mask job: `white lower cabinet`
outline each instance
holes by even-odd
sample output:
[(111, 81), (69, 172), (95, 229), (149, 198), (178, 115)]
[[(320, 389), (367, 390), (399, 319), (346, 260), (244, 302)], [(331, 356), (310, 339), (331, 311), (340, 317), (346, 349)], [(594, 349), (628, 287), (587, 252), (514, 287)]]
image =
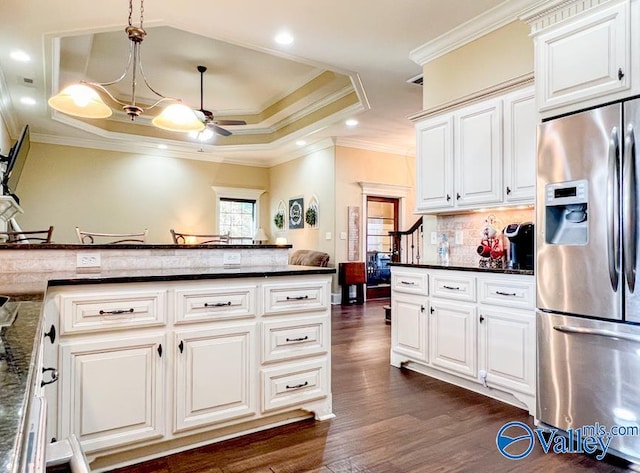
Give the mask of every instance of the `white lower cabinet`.
[(318, 420), (332, 418), (330, 336), (330, 273), (324, 274), (212, 280), (58, 286), (47, 291), (44, 318), (60, 334), (44, 352), (43, 366), (59, 369), (59, 381), (44, 389), (49, 407), (47, 419), (50, 436), (58, 438), (77, 437), (94, 471), (105, 471), (146, 458), (162, 456), (166, 451), (177, 451), (308, 417), (312, 412)]
[(251, 376), (255, 369), (255, 322), (246, 324), (217, 327), (203, 327), (175, 332), (174, 338), (175, 362), (175, 383), (174, 387), (175, 405), (174, 433), (241, 417), (252, 416), (257, 412), (254, 393), (256, 380)]
[(81, 443), (85, 453), (89, 455), (96, 452), (137, 442), (163, 437), (166, 432), (163, 413), (165, 401), (166, 361), (166, 346), (164, 334), (156, 333), (142, 336), (110, 338), (104, 336), (59, 342), (60, 371), (59, 424), (60, 439), (75, 434)]
[(391, 334), (391, 338), (392, 350), (396, 353), (408, 356), (414, 359), (426, 362), (428, 361), (428, 342), (427, 325), (428, 321), (426, 311), (429, 302), (425, 296), (410, 295), (395, 292), (392, 298), (391, 311), (392, 315)]
[(398, 367), (405, 367), (527, 409), (533, 415), (535, 408), (536, 350), (534, 280), (532, 275), (505, 274), (496, 272), (447, 270), (404, 265), (391, 267), (393, 281), (394, 273), (402, 275), (403, 280), (428, 281), (421, 296), (414, 291), (408, 295), (405, 287), (398, 285), (392, 287), (391, 365)]
[(431, 359), (432, 365), (454, 373), (475, 378), (476, 374), (476, 308), (475, 304), (446, 301), (432, 299), (430, 306), (430, 335)]
[(535, 371), (536, 361), (534, 356), (536, 348), (536, 334), (535, 313), (526, 311), (481, 305), (479, 309), (479, 353), (480, 365), (484, 368), (486, 375), (485, 379), (488, 386), (498, 386), (526, 394), (535, 394)]

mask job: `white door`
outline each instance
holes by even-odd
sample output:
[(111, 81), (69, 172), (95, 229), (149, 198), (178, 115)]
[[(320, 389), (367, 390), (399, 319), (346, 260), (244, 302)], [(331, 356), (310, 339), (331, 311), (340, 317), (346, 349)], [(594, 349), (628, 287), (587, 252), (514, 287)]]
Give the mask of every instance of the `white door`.
[(255, 386), (257, 375), (255, 364), (255, 322), (245, 324), (176, 331), (174, 338), (175, 368), (175, 420), (174, 431), (179, 432), (193, 428), (209, 425), (242, 417), (253, 416), (256, 412)]
[(476, 378), (476, 304), (444, 301), (432, 298), (430, 308), (430, 339), (431, 361), (433, 365), (458, 374), (465, 375)]
[(416, 207), (417, 211), (429, 210), (454, 207), (453, 186), (453, 119), (451, 115), (446, 115), (421, 122), (416, 126), (417, 140)]
[(391, 311), (392, 321), (391, 325), (392, 347), (392, 351), (398, 354), (405, 355), (415, 360), (427, 362), (428, 360), (427, 339), (427, 307), (428, 301), (426, 297), (422, 296), (403, 294), (399, 294), (394, 292), (392, 296), (392, 304)]
[(504, 190), (505, 201), (510, 202), (535, 203), (536, 179), (537, 133), (538, 116), (535, 104), (534, 92), (532, 88), (507, 95), (504, 100)]
[(60, 438), (66, 438), (71, 434), (76, 434), (86, 454), (136, 442), (163, 437), (165, 433), (164, 417), (166, 350), (164, 334), (116, 338), (94, 337), (77, 342), (59, 342), (61, 358), (59, 408)]
[(536, 338), (535, 313), (531, 311), (484, 306), (480, 306), (479, 325), (479, 340), (480, 368), (487, 372), (486, 380), (489, 387), (498, 386), (528, 394), (535, 394)]
[(502, 103), (500, 99), (495, 99), (464, 108), (455, 113), (455, 184), (456, 193), (455, 197), (457, 206), (476, 206), (480, 204), (486, 204), (502, 202)]

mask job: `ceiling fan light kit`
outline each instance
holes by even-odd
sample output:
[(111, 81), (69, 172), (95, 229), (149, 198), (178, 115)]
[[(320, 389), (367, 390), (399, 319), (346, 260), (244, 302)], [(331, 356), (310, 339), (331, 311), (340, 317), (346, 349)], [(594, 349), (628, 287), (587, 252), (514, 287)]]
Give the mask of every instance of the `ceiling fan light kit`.
[[(129, 58), (124, 71), (119, 78), (111, 82), (99, 83), (86, 81), (67, 87), (57, 94), (49, 99), (48, 103), (54, 109), (63, 113), (84, 118), (107, 118), (112, 114), (112, 110), (102, 99), (95, 89), (105, 93), (112, 100), (120, 105), (132, 121), (145, 112), (166, 101), (178, 102), (165, 108), (162, 113), (155, 117), (152, 121), (153, 125), (165, 130), (180, 132), (199, 131), (204, 129), (205, 125), (195, 114), (193, 110), (181, 103), (179, 99), (164, 96), (151, 87), (144, 73), (141, 60), (140, 48), (146, 32), (143, 28), (144, 0), (140, 1), (140, 26), (132, 26), (133, 0), (129, 0), (129, 11), (128, 26), (125, 31), (130, 41), (130, 47)], [(123, 102), (112, 95), (106, 87), (121, 82), (132, 69), (131, 96), (129, 103)], [(148, 89), (160, 99), (144, 109), (136, 103), (136, 88), (138, 71)]]

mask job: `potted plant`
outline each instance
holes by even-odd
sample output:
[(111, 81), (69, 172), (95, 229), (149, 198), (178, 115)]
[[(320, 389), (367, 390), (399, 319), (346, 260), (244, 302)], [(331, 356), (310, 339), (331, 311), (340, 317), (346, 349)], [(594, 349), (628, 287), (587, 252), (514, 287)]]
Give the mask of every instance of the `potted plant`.
[(308, 207), (305, 213), (305, 221), (308, 225), (313, 226), (315, 226), (317, 222), (317, 212), (315, 208), (313, 207)]
[(276, 213), (273, 220), (275, 225), (278, 229), (283, 229), (284, 227), (284, 216), (282, 212), (277, 212), (279, 213)]

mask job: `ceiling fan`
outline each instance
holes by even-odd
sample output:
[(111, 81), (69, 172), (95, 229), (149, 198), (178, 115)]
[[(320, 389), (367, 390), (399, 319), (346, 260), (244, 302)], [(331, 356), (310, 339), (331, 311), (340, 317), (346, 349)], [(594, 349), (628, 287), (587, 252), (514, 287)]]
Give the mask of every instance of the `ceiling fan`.
[(204, 109), (203, 100), (203, 92), (204, 74), (208, 68), (204, 66), (200, 65), (196, 67), (200, 75), (200, 109), (194, 111), (198, 118), (204, 123), (206, 127), (223, 136), (228, 136), (232, 134), (231, 132), (219, 125), (246, 125), (245, 120), (215, 120), (212, 112), (208, 110)]

